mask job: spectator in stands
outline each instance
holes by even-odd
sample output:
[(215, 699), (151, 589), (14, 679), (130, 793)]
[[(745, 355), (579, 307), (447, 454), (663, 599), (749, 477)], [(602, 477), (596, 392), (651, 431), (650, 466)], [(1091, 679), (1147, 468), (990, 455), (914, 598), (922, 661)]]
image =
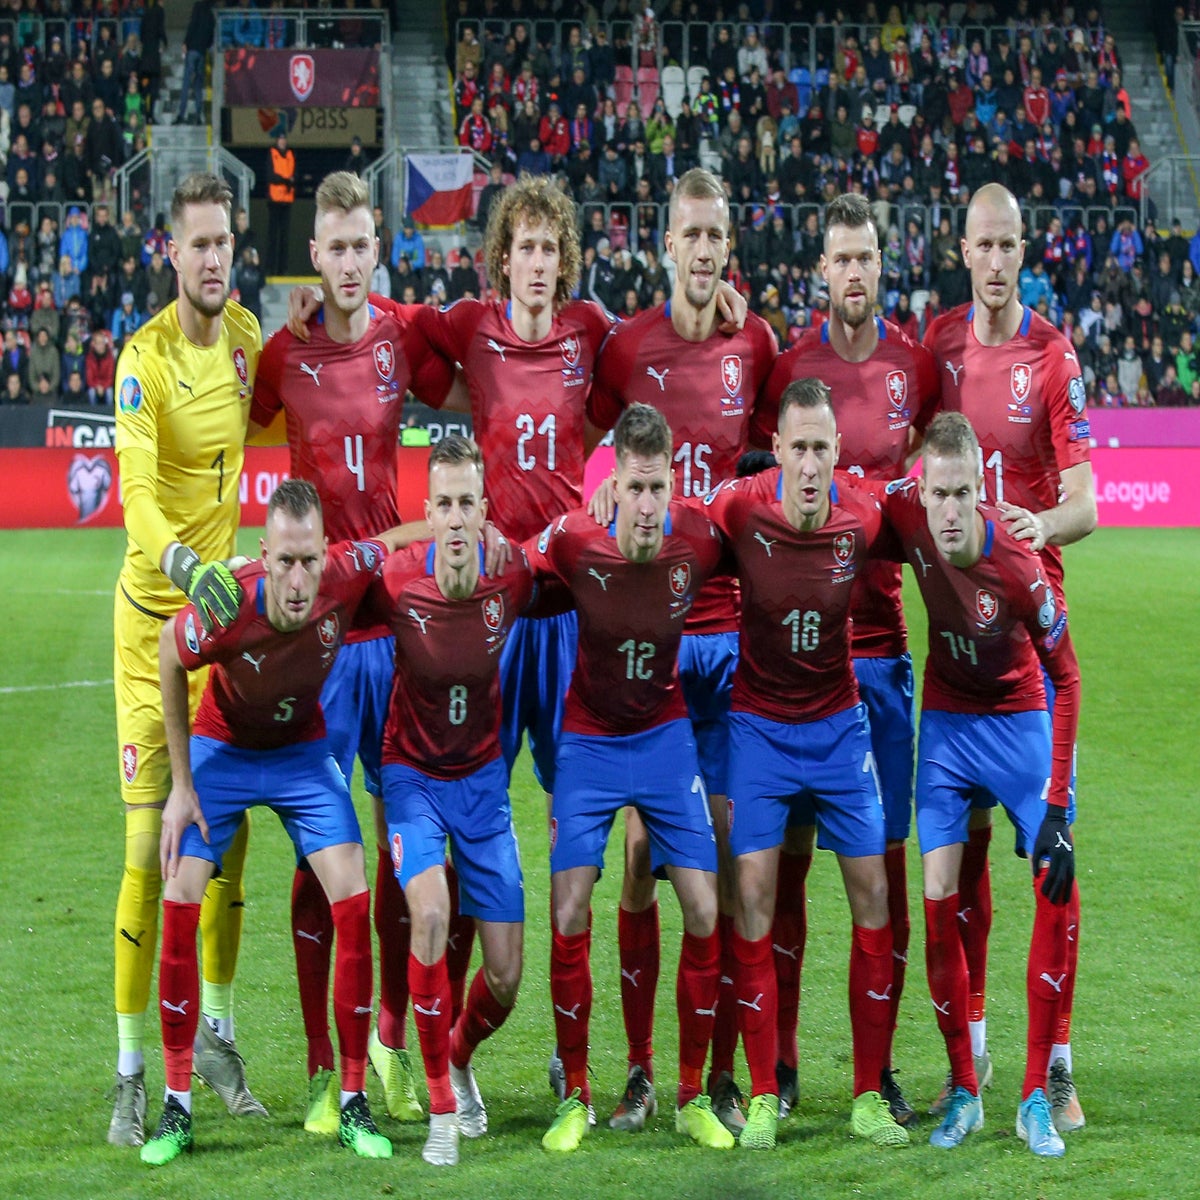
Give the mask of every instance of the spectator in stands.
[(549, 156), (552, 166), (557, 167), (562, 164), (570, 152), (570, 134), (567, 120), (561, 114), (558, 103), (552, 101), (548, 106), (547, 113), (539, 125), (538, 136), (542, 147)]
[(102, 326), (92, 332), (85, 360), (85, 382), (90, 403), (94, 405), (111, 405), (113, 401), (113, 390), (116, 362), (111, 343), (108, 330)]
[(347, 157), (342, 166), (342, 170), (350, 172), (361, 177), (370, 164), (364, 149), (361, 137), (355, 135), (352, 139)]
[[(216, 26), (212, 0), (194, 0), (184, 40), (184, 77), (176, 123), (202, 124), (204, 109), (204, 92), (207, 58), (214, 42)], [(194, 112), (189, 116), (188, 110), (189, 98), (193, 101)]]
[(1150, 349), (1143, 359), (1143, 368), (1149, 389), (1152, 395), (1157, 398), (1168, 364), (1174, 365), (1173, 360), (1167, 356), (1162, 335), (1156, 335), (1152, 340)]
[(777, 123), (782, 120), (784, 102), (789, 102), (792, 114), (798, 113), (800, 105), (796, 85), (789, 81), (783, 69), (779, 67), (773, 72), (770, 83), (766, 90), (767, 111)]
[(394, 237), (392, 247), (392, 265), (397, 266), (402, 255), (408, 260), (414, 271), (419, 272), (423, 270), (426, 264), (426, 246), (423, 236), (417, 231), (412, 217), (407, 215), (403, 218), (401, 232)]
[(463, 28), (462, 36), (456, 48), (455, 65), (455, 74), (457, 78), (464, 75), (468, 64), (478, 70), (483, 62), (483, 48), (478, 39), (476, 27), (468, 22)]
[(82, 209), (73, 205), (68, 211), (65, 225), (60, 239), (59, 256), (69, 258), (76, 274), (80, 274), (88, 266), (88, 234), (84, 227)]
[(14, 374), (6, 377), (4, 382), (5, 386), (3, 402), (8, 405), (28, 405), (33, 400), (22, 376)]
[(273, 275), (286, 273), (289, 259), (289, 233), (292, 209), (296, 198), (297, 165), (294, 151), (289, 147), (286, 133), (280, 131), (269, 153), (268, 199), (268, 228), (266, 270)]
[(1190, 394), (1193, 380), (1200, 378), (1200, 364), (1197, 359), (1192, 331), (1185, 328), (1180, 337), (1179, 346), (1175, 356), (1175, 365), (1179, 383), (1185, 394)]
[(1129, 141), (1127, 150), (1122, 160), (1121, 171), (1124, 184), (1124, 194), (1131, 203), (1137, 204), (1141, 202), (1143, 191), (1143, 177), (1150, 165), (1148, 160), (1141, 150), (1139, 139), (1133, 136)]
[(607, 29), (601, 24), (595, 31), (592, 44), (588, 50), (588, 78), (601, 96), (612, 96), (615, 78), (616, 61), (613, 48), (609, 43)]
[(121, 260), (121, 239), (111, 222), (109, 208), (104, 204), (97, 204), (93, 211), (93, 221), (88, 242), (88, 263), (95, 268), (110, 273), (115, 272)]
[(460, 123), (471, 111), (474, 100), (482, 94), (475, 64), (468, 62), (463, 71), (455, 78), (454, 93), (457, 117)]
[(469, 248), (464, 245), (460, 247), (457, 261), (449, 276), (449, 296), (451, 301), (456, 301), (468, 295), (479, 297), (480, 289), (478, 277)]
[(121, 294), (119, 307), (113, 312), (109, 327), (113, 341), (114, 351), (119, 354), (126, 341), (145, 323), (146, 315), (136, 307), (134, 293), (127, 291)]
[(1144, 244), (1141, 235), (1136, 229), (1131, 218), (1125, 215), (1118, 225), (1112, 236), (1109, 246), (1109, 253), (1115, 258), (1118, 268), (1124, 272), (1130, 272), (1136, 259), (1140, 258), (1144, 251)]
[(120, 128), (116, 121), (106, 110), (103, 100), (98, 96), (92, 101), (91, 118), (85, 140), (87, 169), (91, 182), (93, 197), (99, 200), (107, 200), (111, 197), (113, 173), (124, 160), (124, 145)]
[(3, 341), (3, 349), (0, 355), (0, 376), (6, 386), (9, 378), (13, 376), (17, 377), (23, 390), (27, 389), (28, 373), (28, 354), (11, 322), (6, 320)]
[[(162, 307), (175, 297), (177, 286), (174, 270), (160, 251), (156, 250), (152, 253), (150, 262), (145, 269), (148, 292), (156, 296), (159, 306)], [(152, 315), (156, 310), (149, 298), (148, 293), (146, 304), (147, 311)]]
[(476, 153), (487, 155), (492, 151), (493, 143), (492, 125), (484, 113), (484, 101), (482, 95), (476, 94), (471, 103), (470, 110), (461, 122), (458, 132), (458, 142), (460, 146), (472, 149)]
[(1133, 335), (1131, 334), (1125, 337), (1117, 366), (1117, 378), (1120, 391), (1126, 397), (1135, 398), (1141, 388), (1144, 369), (1142, 358), (1138, 352)]
[[(1184, 389), (1181, 385), (1175, 363), (1169, 362), (1165, 368), (1164, 375), (1155, 398), (1156, 405), (1160, 407), (1181, 407), (1189, 404), (1189, 391)], [(1191, 403), (1197, 403), (1196, 392), (1200, 384), (1200, 378), (1194, 381), (1190, 390), (1192, 396)]]
[(493, 162), (489, 169), (489, 180), (480, 193), (479, 201), (473, 223), (478, 228), (482, 230), (486, 229), (488, 216), (492, 206), (504, 189), (502, 165), (498, 162)]
[(56, 397), (61, 387), (61, 363), (60, 352), (51, 339), (49, 331), (45, 326), (40, 326), (36, 332), (28, 357), (28, 378), (36, 380), (44, 376), (50, 379), (50, 391)]

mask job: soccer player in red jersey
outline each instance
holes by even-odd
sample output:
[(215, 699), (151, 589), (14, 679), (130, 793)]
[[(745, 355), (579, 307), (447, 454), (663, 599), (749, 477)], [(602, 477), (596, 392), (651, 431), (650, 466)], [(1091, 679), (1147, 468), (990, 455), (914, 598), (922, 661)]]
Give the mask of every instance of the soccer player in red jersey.
[[(327, 549), (318, 494), (308, 482), (291, 478), (279, 486), (269, 501), (261, 560), (236, 570), (243, 600), (228, 628), (205, 631), (194, 604), (167, 621), (160, 639), (160, 675), (173, 784), (163, 815), (160, 855), (165, 887), (159, 989), (167, 1089), (158, 1130), (140, 1151), (144, 1163), (162, 1166), (192, 1146), (191, 1079), (199, 994), (196, 936), (201, 898), (208, 880), (217, 872), (248, 807), (262, 802), (275, 810), (329, 896), (336, 935), (334, 1006), (341, 1053), (341, 1092), (326, 1090), (338, 1139), (362, 1157), (390, 1158), (392, 1144), (375, 1129), (364, 1091), (372, 981), (368, 895), (360, 834), (348, 788), (326, 737), (320, 695), (359, 602), (378, 575), (389, 544), (381, 541), (341, 542)], [(213, 667), (189, 739), (187, 673), (209, 664)]]
[[(1042, 555), (1046, 576), (1063, 602), (1062, 546), (1078, 541), (1095, 527), (1097, 514), (1081, 368), (1069, 340), (1020, 302), (1016, 285), (1024, 251), (1019, 208), (1012, 194), (998, 184), (980, 187), (969, 205), (962, 252), (972, 280), (973, 302), (944, 314), (930, 326), (925, 339), (939, 366), (943, 409), (966, 414), (979, 440), (984, 483), (981, 498), (996, 504), (1008, 529)], [(990, 1080), (991, 1066), (986, 1044), (985, 997), (988, 930), (992, 916), (987, 854), (992, 828), (987, 808), (974, 809), (959, 894), (968, 919), (961, 926), (971, 979), (971, 1031), (977, 1071)], [(1079, 921), (1077, 890), (1070, 900), (1067, 980), (1062, 991), (1065, 999), (1051, 1055), (1051, 1097), (1056, 1127), (1063, 1133), (1083, 1127), (1084, 1117), (1073, 1086), (1070, 1023), (1078, 953)]]
[[(1037, 552), (1006, 530), (997, 507), (978, 503), (983, 474), (978, 465), (979, 444), (965, 415), (945, 412), (934, 419), (925, 435), (923, 477), (889, 485), (884, 515), (900, 537), (928, 610), (928, 654), (924, 677), (916, 792), (917, 823), (923, 863), (927, 969), (933, 1002), (950, 1058), (950, 1093), (943, 1121), (929, 1138), (934, 1147), (953, 1148), (984, 1123), (968, 1024), (968, 970), (958, 927), (960, 866), (971, 804), (976, 797), (1003, 804), (1017, 830), (1019, 850), (1031, 860), (1036, 907), (1027, 972), (1028, 1031), (1026, 1069), (1015, 1129), (1035, 1155), (1059, 1158), (1065, 1151), (1047, 1099), (1048, 1061), (1064, 996), (1070, 898), (1074, 893), (1075, 861), (1067, 813), (1080, 698), (1079, 669), (1068, 633), (1066, 610)], [(1040, 662), (1055, 687), (1053, 719), (1047, 714)]]
[(774, 1147), (778, 1116), (776, 979), (771, 936), (780, 845), (788, 822), (818, 824), (818, 845), (837, 852), (853, 920), (849, 994), (854, 1057), (853, 1133), (881, 1146), (907, 1146), (910, 1135), (895, 1120), (878, 1090), (891, 1030), (892, 942), (884, 862), (885, 826), (865, 707), (861, 702), (850, 658), (852, 589), (883, 524), (877, 502), (832, 478), (840, 444), (829, 390), (817, 379), (792, 381), (781, 396), (774, 450), (781, 467), (724, 484), (703, 502), (736, 557), (742, 594), (739, 658), (733, 685), (729, 774), (729, 837), (736, 870), (737, 902), (733, 943), (736, 965), (734, 988), (741, 1032), (751, 1076), (752, 1099), (740, 1142), (748, 1150)]
[[(250, 417), (252, 434), (285, 412), (291, 476), (313, 480), (321, 497), (327, 530), (335, 540), (356, 538), (398, 525), (396, 445), (406, 391), (440, 404), (454, 383), (453, 369), (413, 331), (411, 309), (381, 310), (368, 302), (369, 281), (379, 253), (368, 190), (356, 174), (336, 171), (317, 187), (315, 224), (309, 252), (322, 281), (324, 307), (308, 322), (307, 341), (282, 328), (271, 337), (261, 359)], [(383, 727), (392, 680), (394, 648), (387, 624), (352, 629), (329, 677), (322, 700), (331, 748), (348, 781), (357, 755), (362, 763), (365, 789), (372, 798), (376, 829), (375, 918), (380, 960), (380, 1013), (370, 1041), (370, 1059), (383, 1082), (389, 1114), (401, 1120), (421, 1120), (406, 1043), (408, 914), (390, 862), (379, 772)], [(314, 874), (301, 862), (294, 877), (292, 901), (293, 940), (308, 1049), (308, 1076), (329, 1080), (334, 1058), (327, 1019), (329, 966), (333, 931), (328, 901)], [(320, 1132), (324, 1097), (313, 1093), (308, 1128)]]
[[(567, 1094), (541, 1144), (551, 1152), (577, 1150), (589, 1126), (588, 1038), (592, 993), (590, 966), (590, 897), (603, 865), (605, 844), (615, 815), (629, 803), (638, 806), (651, 840), (651, 866), (666, 869), (682, 906), (684, 930), (677, 982), (677, 1009), (680, 1025), (680, 1075), (676, 1101), (676, 1128), (704, 1147), (727, 1149), (735, 1144), (700, 1088), (719, 988), (715, 843), (710, 812), (678, 678), (676, 655), (688, 611), (722, 554), (721, 538), (703, 511), (672, 502), (672, 434), (661, 412), (640, 403), (625, 410), (615, 429), (617, 511), (610, 526), (601, 527), (581, 508), (554, 521), (528, 551), (535, 570), (567, 586), (579, 613), (578, 654), (566, 700), (551, 820), (551, 876), (553, 931), (550, 984)], [(652, 1082), (635, 1066), (627, 1085), (640, 1109), (651, 1117), (657, 1107)]]
[[(521, 974), (524, 909), (523, 884), (500, 744), (500, 657), (516, 618), (533, 601), (534, 575), (520, 554), (499, 579), (483, 575), (480, 537), (488, 506), (484, 494), (484, 466), (477, 445), (453, 435), (440, 441), (430, 453), (426, 514), (433, 537), (390, 557), (376, 593), (376, 607), (388, 613), (396, 641), (396, 664), (383, 745), (384, 802), (394, 871), (406, 893), (412, 922), (408, 980), (430, 1096), (430, 1126), (422, 1157), (433, 1165), (457, 1164), (459, 1135), (475, 1138), (487, 1132), (487, 1116), (469, 1059), (478, 1043), (501, 1027), (514, 1005)], [(453, 1024), (446, 953), (451, 904), (444, 866), (448, 839), (457, 869), (461, 911), (475, 919), (484, 958), (459, 1017)]]
[[(729, 253), (729, 207), (720, 179), (699, 167), (682, 175), (672, 193), (665, 248), (677, 266), (671, 300), (616, 326), (603, 346), (588, 407), (589, 419), (598, 427), (610, 429), (628, 404), (645, 403), (663, 412), (672, 431), (675, 496), (683, 498), (704, 496), (717, 482), (734, 476), (739, 458), (749, 444), (758, 398), (777, 355), (777, 343), (768, 323), (752, 313), (737, 333), (722, 332), (717, 288)], [(723, 856), (721, 936), (725, 979), (731, 978), (732, 878), (726, 847), (725, 828), (729, 698), (737, 655), (737, 580), (727, 574), (711, 579), (689, 613), (680, 652), (680, 678)], [(659, 965), (659, 921), (648, 836), (634, 808), (626, 814), (625, 871), (619, 913), (621, 992), (628, 1039), (628, 1071), (653, 1079), (652, 1038), (655, 991)], [(737, 1034), (730, 987), (719, 1006), (708, 1091), (718, 1114), (736, 1136), (744, 1122), (732, 1073)], [(613, 1128), (640, 1129), (646, 1113), (635, 1101), (641, 1089), (632, 1087), (609, 1121)], [(768, 427), (758, 439), (764, 447), (771, 441)]]
[[(881, 268), (878, 232), (872, 208), (861, 195), (844, 194), (827, 205), (821, 271), (829, 289), (830, 319), (780, 356), (766, 387), (764, 413), (773, 412), (784, 389), (795, 378), (818, 377), (830, 388), (841, 441), (840, 469), (866, 479), (888, 481), (901, 477), (918, 438), (914, 427), (927, 424), (938, 399), (938, 380), (931, 353), (875, 313)], [(852, 595), (853, 662), (862, 700), (867, 708), (885, 815), (889, 911), (893, 938), (892, 1039), (904, 982), (910, 928), (905, 864), (913, 801), (914, 679), (901, 600), (900, 564), (874, 559), (857, 578)], [(806, 934), (805, 881), (812, 859), (815, 831), (812, 826), (789, 827), (781, 855), (773, 932), (779, 994), (779, 1060), (777, 1064), (781, 1116), (786, 1116), (797, 1095), (797, 1018)], [(901, 1125), (917, 1120), (893, 1076), (890, 1040), (880, 1090)]]

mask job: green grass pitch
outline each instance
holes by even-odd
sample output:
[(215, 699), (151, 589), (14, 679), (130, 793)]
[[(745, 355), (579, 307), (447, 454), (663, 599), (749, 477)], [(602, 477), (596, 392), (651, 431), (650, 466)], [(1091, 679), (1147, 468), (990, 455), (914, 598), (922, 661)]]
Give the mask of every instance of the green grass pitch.
[[(1066, 553), (1072, 624), (1084, 674), (1077, 842), (1083, 899), (1081, 967), (1075, 1009), (1075, 1075), (1088, 1122), (1061, 1162), (1036, 1162), (1012, 1133), (1024, 1057), (1023, 964), (1032, 915), (1027, 867), (1012, 856), (1006, 828), (994, 841), (995, 916), (988, 1016), (997, 1082), (985, 1096), (986, 1129), (953, 1154), (929, 1149), (927, 1118), (908, 1152), (875, 1152), (848, 1137), (850, 1070), (845, 990), (849, 919), (832, 857), (820, 855), (810, 878), (810, 933), (802, 1003), (800, 1101), (773, 1155), (703, 1152), (675, 1135), (670, 1114), (675, 1063), (674, 968), (679, 932), (678, 907), (663, 886), (664, 961), (657, 1004), (657, 1063), (663, 1106), (652, 1131), (615, 1135), (604, 1124), (625, 1077), (615, 938), (619, 834), (594, 904), (593, 1093), (602, 1122), (577, 1154), (561, 1161), (543, 1154), (537, 1142), (554, 1112), (544, 1070), (553, 1035), (548, 996), (547, 877), (543, 801), (523, 760), (512, 786), (529, 897), (526, 966), (519, 1007), (503, 1031), (480, 1049), (476, 1064), (493, 1131), (481, 1142), (463, 1142), (460, 1167), (437, 1170), (419, 1160), (425, 1129), (380, 1119), (397, 1150), (391, 1162), (362, 1162), (303, 1131), (304, 1050), (286, 917), (293, 858), (285, 834), (270, 813), (257, 814), (248, 873), (249, 897), (237, 991), (238, 1037), (253, 1088), (273, 1113), (269, 1121), (229, 1119), (212, 1093), (196, 1092), (196, 1153), (156, 1173), (104, 1142), (116, 1041), (111, 998), (112, 923), (123, 841), (111, 685), (111, 610), (123, 536), (115, 530), (0, 534), (2, 603), (0, 679), (0, 1184), (6, 1197), (59, 1198), (383, 1197), (723, 1197), (1031, 1197), (1114, 1200), (1200, 1196), (1200, 1070), (1194, 994), (1200, 986), (1196, 852), (1200, 531), (1102, 530)], [(939, 1088), (946, 1066), (924, 979), (918, 857), (912, 844), (909, 869), (914, 935), (895, 1058), (910, 1100), (924, 1106)], [(157, 1119), (163, 1074), (152, 1013), (148, 1065), (151, 1122)], [(919, 604), (909, 604), (913, 646), (920, 659), (924, 633)], [(383, 1101), (373, 1078), (368, 1086), (378, 1115)]]

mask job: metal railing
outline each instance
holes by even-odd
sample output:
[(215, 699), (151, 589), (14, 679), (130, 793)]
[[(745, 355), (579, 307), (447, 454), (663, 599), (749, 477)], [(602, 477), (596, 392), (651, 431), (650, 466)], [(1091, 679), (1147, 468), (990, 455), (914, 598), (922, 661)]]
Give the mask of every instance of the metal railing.
[[(1143, 228), (1152, 202), (1156, 211), (1156, 222), (1159, 228), (1167, 228), (1177, 216), (1187, 229), (1197, 225), (1197, 179), (1200, 174), (1200, 155), (1174, 155), (1155, 162), (1139, 177), (1142, 183), (1142, 197), (1140, 203), (1140, 224)], [(1181, 70), (1177, 67), (1177, 78)]]
[(132, 202), (134, 189), (140, 189), (144, 199), (143, 210), (152, 213), (168, 211), (173, 192), (180, 180), (192, 172), (203, 169), (224, 177), (233, 189), (235, 209), (240, 207), (248, 210), (255, 177), (254, 171), (224, 147), (210, 145), (205, 147), (170, 145), (168, 136), (159, 135), (153, 148), (144, 150), (125, 162), (113, 175), (120, 212), (136, 207)]
[(386, 47), (390, 40), (390, 26), (387, 12), (359, 8), (338, 13), (332, 9), (266, 8), (220, 8), (216, 13), (217, 28), (216, 45), (218, 50), (240, 47), (283, 49), (290, 48), (328, 48), (332, 49)]

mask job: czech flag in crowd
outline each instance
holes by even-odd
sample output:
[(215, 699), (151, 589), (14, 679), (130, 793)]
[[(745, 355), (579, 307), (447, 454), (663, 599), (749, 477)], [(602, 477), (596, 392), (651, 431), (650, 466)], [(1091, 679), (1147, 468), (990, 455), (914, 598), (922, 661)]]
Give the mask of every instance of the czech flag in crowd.
[(443, 154), (411, 154), (405, 158), (405, 214), (421, 224), (431, 226), (449, 226), (468, 219), (471, 213), (473, 174), (473, 157), (469, 152)]

